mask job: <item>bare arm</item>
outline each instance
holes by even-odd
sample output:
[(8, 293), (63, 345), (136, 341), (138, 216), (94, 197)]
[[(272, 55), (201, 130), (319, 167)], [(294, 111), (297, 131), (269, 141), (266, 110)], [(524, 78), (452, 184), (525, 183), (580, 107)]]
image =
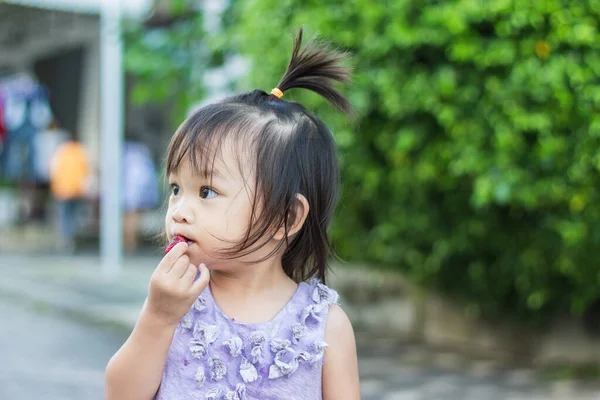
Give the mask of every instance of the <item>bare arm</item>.
[(169, 350), (177, 324), (188, 311), (193, 303), (207, 285), (209, 280), (209, 271), (203, 264), (199, 267), (201, 275), (195, 280), (199, 268), (189, 263), (189, 258), (184, 254), (188, 246), (184, 243), (179, 243), (163, 259), (154, 272), (150, 281), (149, 294), (133, 332), (118, 352), (112, 357), (107, 366), (105, 388), (106, 400), (149, 400), (153, 399), (161, 383), (162, 375)]
[(325, 362), (323, 366), (323, 382), (322, 386), (323, 396), (323, 400), (360, 400), (360, 392), (357, 354), (354, 333), (349, 319), (342, 309), (335, 304), (330, 307), (327, 323), (326, 332), (326, 341), (330, 346), (325, 349)]
[(145, 304), (142, 312), (129, 338), (109, 362), (106, 369), (106, 400), (124, 399), (141, 400), (149, 400), (154, 397), (160, 385), (163, 371), (176, 325), (166, 324), (149, 313)]

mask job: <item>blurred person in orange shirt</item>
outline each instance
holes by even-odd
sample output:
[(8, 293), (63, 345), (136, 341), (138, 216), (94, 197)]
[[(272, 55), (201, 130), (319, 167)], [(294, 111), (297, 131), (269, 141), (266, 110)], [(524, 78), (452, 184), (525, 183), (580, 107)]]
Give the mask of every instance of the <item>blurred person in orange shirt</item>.
[(71, 139), (60, 146), (52, 158), (50, 173), (50, 189), (57, 201), (59, 237), (57, 245), (60, 251), (71, 253), (75, 250), (75, 237), (77, 224), (78, 210), (82, 201), (88, 192), (92, 175), (88, 153), (82, 144)]

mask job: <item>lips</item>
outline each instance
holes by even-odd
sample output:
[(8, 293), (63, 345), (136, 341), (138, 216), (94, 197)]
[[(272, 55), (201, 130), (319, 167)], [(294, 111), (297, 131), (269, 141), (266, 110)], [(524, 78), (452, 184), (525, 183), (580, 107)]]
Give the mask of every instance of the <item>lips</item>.
[(193, 241), (181, 235), (175, 235), (171, 241), (167, 246), (165, 250), (165, 254), (169, 253), (178, 243), (185, 242), (189, 245), (193, 243)]

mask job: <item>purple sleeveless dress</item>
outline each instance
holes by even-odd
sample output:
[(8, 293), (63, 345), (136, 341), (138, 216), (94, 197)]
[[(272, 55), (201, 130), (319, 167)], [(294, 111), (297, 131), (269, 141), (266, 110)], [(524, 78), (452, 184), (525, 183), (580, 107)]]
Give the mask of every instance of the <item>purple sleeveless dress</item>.
[(322, 369), (325, 344), (325, 330), (329, 306), (338, 302), (338, 294), (315, 279), (309, 284), (301, 283), (293, 296), (281, 311), (269, 322), (256, 324), (237, 322), (223, 313), (215, 303), (208, 286), (198, 298), (188, 313), (177, 326), (169, 352), (161, 384), (155, 400), (260, 400), (295, 399), (322, 400)]

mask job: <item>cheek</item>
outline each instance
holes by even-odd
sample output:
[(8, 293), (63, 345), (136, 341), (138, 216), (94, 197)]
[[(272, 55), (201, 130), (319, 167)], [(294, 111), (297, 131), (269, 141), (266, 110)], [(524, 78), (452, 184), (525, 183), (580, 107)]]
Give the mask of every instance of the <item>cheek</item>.
[(249, 223), (252, 212), (250, 205), (242, 203), (240, 204), (233, 204), (230, 208), (229, 212), (225, 215), (226, 221), (227, 219), (228, 232), (231, 236), (235, 236), (241, 238), (246, 232), (248, 228)]
[(165, 225), (164, 223), (165, 231), (168, 241), (172, 239), (171, 229), (172, 223), (172, 221), (170, 209), (166, 211), (165, 218)]

